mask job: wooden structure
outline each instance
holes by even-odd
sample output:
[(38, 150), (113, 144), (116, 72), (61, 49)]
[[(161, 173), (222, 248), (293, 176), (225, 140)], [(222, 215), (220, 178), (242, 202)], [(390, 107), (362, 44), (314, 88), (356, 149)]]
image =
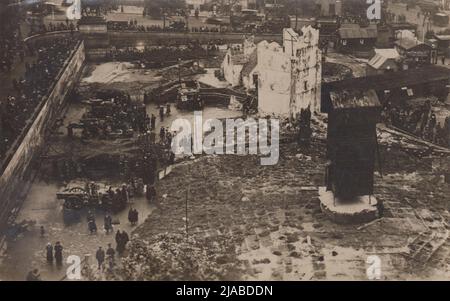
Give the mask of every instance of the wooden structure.
[(339, 52), (344, 53), (350, 53), (355, 55), (364, 56), (370, 56), (370, 52), (372, 51), (376, 43), (378, 35), (377, 26), (372, 24), (365, 26), (357, 24), (342, 24), (337, 33), (337, 37), (336, 48)]
[(413, 68), (426, 65), (433, 64), (437, 64), (437, 49), (435, 49), (430, 45), (415, 40), (404, 38), (395, 42), (395, 47), (399, 53), (404, 59), (405, 69)]

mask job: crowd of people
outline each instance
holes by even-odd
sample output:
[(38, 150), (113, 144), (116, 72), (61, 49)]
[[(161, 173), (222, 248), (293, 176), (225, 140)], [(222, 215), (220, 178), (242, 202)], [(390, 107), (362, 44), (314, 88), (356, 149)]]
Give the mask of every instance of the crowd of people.
[(431, 101), (428, 99), (421, 105), (416, 107), (406, 106), (403, 107), (387, 105), (383, 110), (382, 115), (383, 119), (386, 123), (391, 124), (396, 127), (409, 132), (428, 141), (442, 146), (449, 147), (450, 145), (450, 116), (446, 117), (443, 122), (438, 122), (437, 117), (432, 109)]
[(22, 39), (22, 32), (20, 26), (18, 22), (12, 22), (2, 21), (0, 25), (2, 27), (0, 30), (0, 73), (6, 73), (10, 72), (15, 61), (20, 58), (22, 61), (25, 55), (24, 48), (24, 43)]
[(218, 50), (217, 44), (203, 45), (197, 42), (192, 42), (186, 45), (159, 46), (147, 47), (143, 49), (138, 49), (134, 47), (130, 47), (121, 49), (116, 49), (114, 48), (109, 51), (109, 55), (113, 60), (126, 61), (132, 61), (139, 60), (149, 62), (160, 62), (162, 67), (164, 62), (177, 62), (180, 60), (188, 60), (204, 58)]
[[(118, 136), (132, 136), (133, 132), (146, 132), (149, 118), (145, 110), (145, 105), (136, 102), (132, 100), (129, 94), (121, 93), (117, 93), (114, 91), (105, 91), (104, 95), (100, 96), (101, 101), (90, 102), (91, 106), (89, 111), (83, 115), (81, 122), (83, 125), (82, 138), (115, 138)], [(69, 137), (73, 136), (72, 125), (69, 125), (68, 130)]]
[(54, 23), (49, 21), (48, 25), (45, 25), (45, 23), (35, 24), (34, 25), (30, 27), (29, 36), (32, 36), (38, 34), (43, 34), (48, 32), (63, 31), (69, 31), (74, 32), (77, 28), (77, 26), (72, 22), (68, 20), (64, 21), (66, 22), (58, 22)]
[[(45, 96), (46, 96), (52, 87), (58, 74), (64, 65), (77, 43), (77, 39), (63, 38), (54, 38), (56, 39), (37, 41), (29, 45), (22, 51), (26, 51), (28, 56), (34, 58), (31, 63), (25, 61), (25, 72), (17, 78), (12, 79), (13, 92), (9, 95), (4, 95), (0, 101), (0, 118), (1, 122), (0, 129), (0, 138), (2, 142), (0, 152), (0, 159), (4, 158), (6, 152), (25, 127), (28, 121)], [(21, 58), (26, 55), (19, 52)]]
[[(152, 113), (149, 122), (148, 131), (140, 134), (137, 138), (137, 142), (141, 151), (142, 161), (139, 165), (144, 169), (141, 174), (143, 181), (147, 186), (147, 192), (146, 196), (149, 201), (155, 200), (156, 195), (153, 186), (155, 182), (155, 172), (158, 164), (161, 166), (173, 164), (175, 159), (173, 152), (171, 150), (172, 138), (174, 133), (170, 132), (168, 127), (161, 126), (159, 130), (159, 140), (157, 139), (156, 116)], [(163, 122), (165, 117), (169, 116), (171, 113), (171, 107), (169, 103), (165, 105), (159, 105), (159, 117), (161, 122)]]
[[(107, 270), (111, 271), (116, 264), (116, 252), (120, 257), (124, 254), (127, 244), (130, 240), (128, 233), (124, 230), (120, 231), (118, 228), (114, 237), (116, 244), (115, 250), (110, 242), (107, 245), (106, 252), (101, 245), (95, 253), (95, 257), (98, 266), (98, 270), (103, 271)], [(45, 256), (47, 264), (53, 266), (55, 261), (57, 269), (63, 266), (63, 247), (60, 241), (58, 241), (53, 245), (49, 241), (45, 247)], [(39, 270), (40, 269), (34, 268), (26, 275), (26, 281), (38, 281), (42, 280)], [(112, 224), (112, 217), (107, 213), (104, 218), (105, 223), (104, 227), (106, 234), (112, 233), (113, 229)], [(129, 222), (133, 225), (137, 225), (137, 210), (130, 208), (130, 214), (133, 216), (133, 220)], [(89, 225), (95, 224), (95, 216), (91, 214), (87, 215)], [(41, 238), (45, 237), (42, 233), (44, 227), (41, 227)], [(89, 229), (92, 235), (91, 225)], [(136, 214), (136, 221), (134, 218)]]
[(187, 29), (186, 26), (177, 25), (163, 26), (155, 24), (150, 25), (146, 25), (138, 24), (136, 20), (131, 20), (128, 22), (116, 22), (112, 21), (107, 23), (108, 30), (119, 31), (147, 32), (173, 32), (184, 33), (188, 32), (193, 33), (260, 33), (279, 33), (281, 30), (275, 30), (271, 28), (267, 27), (259, 27), (249, 26), (241, 28), (233, 28), (230, 26), (189, 26)]
[(126, 246), (129, 241), (129, 236), (127, 232), (123, 230), (124, 231), (117, 230), (115, 235), (116, 247), (114, 250), (111, 243), (108, 243), (106, 252), (100, 245), (95, 254), (96, 261), (97, 259), (98, 270), (103, 271), (105, 270), (105, 262), (106, 260), (108, 270), (111, 271), (114, 267), (116, 263), (115, 257), (116, 253), (120, 256), (122, 256), (126, 248)]
[(184, 21), (178, 21), (172, 22), (166, 26), (157, 24), (145, 25), (139, 24), (136, 19), (132, 19), (128, 21), (108, 21), (107, 26), (108, 30), (119, 31), (126, 31), (149, 32), (181, 32), (183, 33), (188, 31), (196, 33), (199, 32), (208, 32), (215, 33), (219, 32), (223, 33), (228, 32), (233, 32), (232, 28), (228, 26), (208, 26), (206, 25), (197, 27), (193, 26), (189, 26), (187, 29)]
[(163, 26), (155, 24), (147, 25), (138, 24), (137, 20), (131, 20), (127, 22), (125, 21), (107, 21), (107, 30), (120, 31), (155, 32), (185, 32), (186, 30), (185, 26), (181, 24), (177, 26)]

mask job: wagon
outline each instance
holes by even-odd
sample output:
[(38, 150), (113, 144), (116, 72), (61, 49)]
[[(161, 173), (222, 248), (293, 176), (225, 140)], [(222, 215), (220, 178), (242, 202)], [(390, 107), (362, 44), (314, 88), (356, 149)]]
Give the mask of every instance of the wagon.
[(96, 183), (70, 182), (64, 189), (57, 193), (57, 199), (63, 200), (63, 216), (65, 222), (69, 222), (79, 221), (81, 213), (85, 208), (95, 208), (113, 212), (114, 213), (125, 209), (127, 203), (119, 201), (116, 199), (114, 200), (109, 197), (108, 190), (110, 186), (103, 183)]

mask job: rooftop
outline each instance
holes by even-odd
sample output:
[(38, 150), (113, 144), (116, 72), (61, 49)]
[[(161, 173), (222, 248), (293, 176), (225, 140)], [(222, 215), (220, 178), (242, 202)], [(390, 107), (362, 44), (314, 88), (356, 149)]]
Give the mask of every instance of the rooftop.
[(435, 37), (437, 40), (446, 41), (450, 41), (450, 35), (435, 35)]
[(377, 75), (365, 77), (347, 79), (339, 81), (324, 83), (321, 88), (325, 91), (330, 91), (350, 89), (355, 89), (356, 86), (361, 90), (365, 90), (374, 89), (375, 91), (391, 89), (414, 85), (427, 83), (442, 80), (450, 80), (450, 70), (441, 66), (431, 65), (426, 67), (414, 69), (405, 70)]
[(389, 23), (388, 25), (391, 29), (395, 30), (408, 29), (416, 30), (417, 29), (417, 25), (411, 23), (405, 22), (401, 22), (403, 23)]
[(362, 27), (357, 24), (346, 24), (338, 30), (339, 36), (343, 39), (352, 39), (377, 38), (378, 33), (377, 28), (378, 27), (374, 26)]
[(400, 56), (398, 52), (395, 48), (381, 48), (379, 49), (374, 49), (375, 53), (380, 55), (389, 59), (396, 59)]
[(368, 65), (376, 69), (378, 69), (382, 67), (384, 63), (388, 60), (396, 60), (400, 57), (396, 49), (375, 49), (375, 55), (369, 60)]
[(394, 44), (406, 50), (409, 50), (414, 48), (418, 46), (425, 47), (430, 47), (430, 48), (432, 47), (422, 42), (417, 41), (419, 40), (415, 40), (408, 38), (402, 38), (404, 39), (397, 40)]

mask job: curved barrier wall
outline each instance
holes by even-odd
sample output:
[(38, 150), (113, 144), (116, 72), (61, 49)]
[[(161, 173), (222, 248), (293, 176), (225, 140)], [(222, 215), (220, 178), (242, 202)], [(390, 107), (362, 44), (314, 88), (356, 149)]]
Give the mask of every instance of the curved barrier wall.
[(80, 41), (70, 56), (61, 70), (53, 84), (51, 91), (36, 110), (35, 114), (31, 119), (28, 129), (23, 133), (18, 145), (13, 146), (14, 153), (9, 157), (7, 163), (3, 166), (2, 173), (0, 177), (0, 229), (4, 229), (9, 217), (15, 208), (19, 206), (24, 193), (24, 188), (32, 173), (31, 165), (33, 158), (38, 157), (43, 148), (45, 139), (55, 121), (60, 115), (65, 107), (67, 96), (75, 86), (80, 76), (85, 59), (85, 54), (84, 43)]

